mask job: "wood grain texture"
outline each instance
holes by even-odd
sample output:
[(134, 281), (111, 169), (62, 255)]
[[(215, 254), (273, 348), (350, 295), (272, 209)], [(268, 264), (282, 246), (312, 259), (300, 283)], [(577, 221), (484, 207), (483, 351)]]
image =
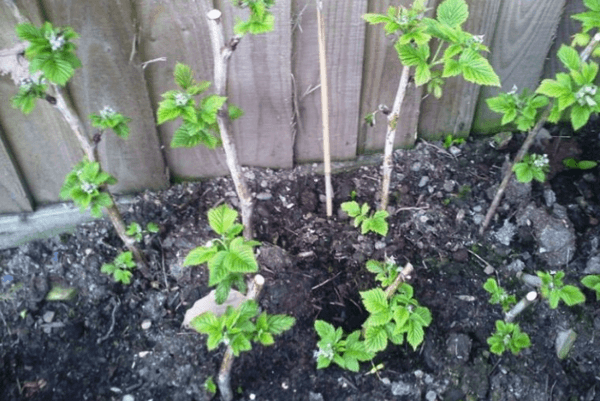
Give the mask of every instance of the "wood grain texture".
[[(285, 168), (293, 166), (292, 106), (291, 57), (291, 0), (277, 0), (271, 10), (275, 18), (274, 30), (265, 34), (244, 36), (230, 59), (227, 90), (230, 101), (244, 110), (245, 115), (231, 124), (241, 164), (277, 168)], [(230, 0), (216, 1), (216, 6), (222, 11), (226, 42), (232, 36), (235, 19), (247, 20), (249, 11), (233, 7)]]
[[(377, 114), (375, 127), (369, 127), (364, 122), (364, 116), (376, 110), (380, 104), (384, 104), (391, 109), (398, 86), (402, 67), (394, 46), (394, 37), (386, 37), (382, 25), (373, 25), (367, 24), (364, 55), (359, 124), (358, 153), (368, 153), (383, 150), (384, 146), (387, 127), (387, 118), (380, 113)], [(416, 137), (423, 88), (414, 86), (414, 80), (410, 80), (403, 103), (399, 119), (394, 143), (395, 147), (408, 147), (412, 145)], [(400, 5), (408, 7), (412, 4), (412, 0), (393, 1), (387, 0), (370, 0), (367, 12), (385, 14), (390, 5)], [(414, 74), (413, 68), (410, 75)]]
[[(450, 134), (464, 137), (469, 135), (481, 86), (468, 82), (459, 76), (447, 79), (443, 89), (443, 96), (438, 100), (432, 95), (427, 96), (422, 103), (418, 129), (420, 136), (426, 139), (438, 139)], [(490, 47), (500, 7), (501, 0), (490, 0), (486, 1), (474, 0), (467, 0), (469, 8), (469, 18), (462, 26), (465, 31), (477, 35), (484, 35), (484, 45)], [(490, 58), (489, 54), (485, 56)]]
[(118, 183), (110, 188), (112, 192), (119, 193), (129, 193), (148, 189), (155, 190), (165, 188), (168, 184), (165, 168), (146, 85), (138, 58), (134, 56), (130, 62), (135, 31), (134, 16), (131, 3), (125, 0), (103, 0), (91, 2), (85, 2), (73, 0), (42, 0), (46, 16), (56, 25), (70, 25), (79, 33), (77, 54), (84, 66), (77, 71), (69, 86), (73, 102), (89, 133), (98, 132), (90, 124), (88, 116), (108, 106), (121, 113), (132, 118), (130, 125), (131, 133), (127, 141), (119, 138), (111, 132), (105, 132), (99, 145), (100, 160), (104, 168), (118, 179)]
[(570, 45), (573, 35), (581, 31), (581, 22), (572, 19), (571, 15), (583, 12), (587, 10), (583, 3), (583, 0), (568, 0), (565, 5), (563, 13), (560, 20), (556, 33), (554, 41), (549, 51), (548, 56), (544, 65), (543, 78), (554, 78), (557, 72), (564, 72), (565, 69), (561, 62), (556, 57), (558, 50), (563, 44)]
[[(0, 152), (0, 162), (1, 168), (0, 185), (8, 189), (8, 201), (0, 200), (0, 212), (14, 211), (17, 206), (23, 211), (31, 210), (33, 204), (56, 202), (65, 176), (75, 163), (81, 159), (82, 153), (77, 143), (74, 142), (69, 128), (54, 108), (44, 101), (38, 100), (32, 114), (25, 115), (19, 110), (12, 108), (9, 100), (19, 91), (10, 76), (0, 77), (0, 120), (3, 130), (3, 141)], [(15, 26), (17, 21), (4, 2), (0, 2), (0, 48), (9, 48), (20, 42), (15, 33)], [(24, 4), (20, 11), (34, 23), (39, 25), (42, 21), (40, 11), (37, 7), (37, 3), (29, 2), (18, 2)], [(10, 166), (15, 162), (18, 166)], [(30, 203), (29, 196), (33, 199)]]
[[(361, 87), (366, 24), (361, 17), (367, 10), (367, 0), (354, 0), (352, 1), (323, 1), (323, 13), (325, 20), (325, 34), (327, 45), (327, 57), (330, 94), (330, 138), (332, 159), (344, 159), (353, 158), (356, 154), (359, 121)], [(295, 144), (295, 160), (299, 162), (322, 160), (322, 131), (320, 94), (319, 89), (313, 90), (320, 84), (317, 39), (316, 5), (314, 0), (294, 0), (292, 17), (293, 33), (292, 69), (295, 79), (297, 94), (299, 120)]]
[[(189, 65), (192, 69), (197, 80), (213, 81), (213, 58), (207, 24), (206, 13), (214, 7), (211, 0), (190, 0), (180, 1), (150, 0), (148, 1), (136, 1), (136, 13), (140, 26), (140, 58), (144, 61), (165, 57), (167, 61), (158, 61), (150, 64), (145, 68), (145, 72), (153, 108), (156, 110), (164, 92), (176, 89), (173, 76), (174, 66), (179, 62)], [(169, 122), (158, 127), (167, 162), (172, 177), (180, 179), (196, 179), (200, 177), (211, 177), (229, 174), (222, 149), (212, 150), (199, 146), (192, 148), (169, 148), (174, 132), (179, 126), (181, 122)]]
[[(535, 89), (540, 80), (544, 64), (560, 19), (565, 0), (513, 0), (502, 2), (491, 48), (490, 62), (501, 80), (502, 86), (501, 91), (509, 91), (515, 84), (519, 90), (526, 88)], [(496, 88), (483, 87), (480, 92), (473, 123), (472, 131), (476, 133), (490, 133), (502, 130), (500, 123), (502, 117), (488, 109), (485, 99), (496, 96), (500, 89)]]

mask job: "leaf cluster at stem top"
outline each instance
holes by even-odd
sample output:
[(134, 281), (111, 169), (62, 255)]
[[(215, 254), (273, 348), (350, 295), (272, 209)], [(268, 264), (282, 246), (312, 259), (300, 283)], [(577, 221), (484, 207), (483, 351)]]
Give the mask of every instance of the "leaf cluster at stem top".
[(571, 306), (585, 302), (585, 296), (578, 287), (571, 285), (565, 285), (563, 281), (565, 274), (563, 271), (558, 271), (554, 273), (550, 272), (544, 272), (538, 271), (537, 273), (538, 277), (542, 280), (542, 284), (540, 290), (542, 297), (548, 300), (550, 308), (553, 309), (557, 308), (560, 300)]
[(235, 34), (242, 36), (248, 33), (255, 35), (266, 33), (272, 31), (274, 28), (274, 23), (275, 19), (273, 15), (270, 11), (275, 2), (274, 0), (232, 0), (234, 6), (242, 8), (247, 8), (251, 11), (248, 20), (244, 21), (237, 19), (234, 28)]
[(510, 350), (516, 356), (522, 349), (530, 346), (531, 344), (529, 336), (525, 333), (521, 332), (519, 325), (515, 323), (506, 323), (501, 320), (496, 320), (496, 331), (487, 341), (490, 346), (490, 351), (495, 354), (499, 355), (503, 354), (506, 350)]
[(130, 270), (136, 267), (136, 264), (133, 260), (132, 252), (128, 251), (121, 253), (116, 257), (112, 263), (103, 264), (101, 268), (101, 272), (106, 274), (113, 275), (115, 281), (120, 282), (124, 284), (130, 284), (131, 280), (132, 273)]
[(528, 131), (534, 126), (537, 121), (538, 113), (538, 109), (542, 108), (548, 105), (549, 101), (547, 97), (539, 94), (531, 93), (527, 87), (518, 95), (517, 88), (513, 86), (513, 90), (507, 93), (501, 92), (498, 96), (486, 99), (486, 103), (491, 110), (498, 113), (503, 114), (501, 122), (502, 125), (508, 124), (514, 122), (519, 131)]
[(26, 78), (22, 80), (19, 86), (19, 92), (11, 100), (12, 107), (20, 109), (25, 114), (31, 113), (35, 106), (35, 101), (39, 98), (44, 98), (48, 87), (46, 83), (46, 79), (41, 74), (36, 78)]
[(388, 232), (388, 224), (386, 219), (389, 215), (388, 211), (382, 210), (377, 211), (369, 215), (370, 206), (366, 203), (361, 206), (355, 201), (341, 203), (341, 209), (354, 219), (354, 226), (357, 227), (361, 226), (361, 233), (365, 234), (371, 231), (375, 232), (385, 237)]
[(114, 110), (110, 106), (106, 106), (98, 113), (92, 113), (89, 117), (93, 126), (102, 130), (111, 129), (115, 134), (121, 138), (126, 139), (128, 138), (130, 131), (129, 123), (131, 119)]

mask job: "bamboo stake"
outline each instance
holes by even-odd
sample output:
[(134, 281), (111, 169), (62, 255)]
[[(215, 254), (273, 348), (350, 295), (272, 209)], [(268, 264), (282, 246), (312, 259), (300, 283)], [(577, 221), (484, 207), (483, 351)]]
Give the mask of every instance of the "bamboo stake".
[[(234, 141), (232, 137), (229, 133), (229, 122), (227, 105), (226, 102), (217, 114), (217, 121), (226, 157), (226, 162), (239, 198), (245, 239), (249, 240), (253, 238), (252, 221), (252, 198), (244, 178), (239, 161)], [(221, 15), (223, 14), (218, 10), (214, 9), (207, 13), (208, 24), (214, 58), (214, 71), (215, 91), (218, 96), (226, 96), (227, 74), (228, 62), (242, 37), (234, 36), (226, 46), (225, 43)]]
[(331, 167), (330, 145), (329, 122), (329, 104), (326, 56), (326, 43), (324, 27), (324, 20), (322, 12), (323, 5), (321, 0), (317, 0), (318, 37), (321, 91), (322, 118), (323, 132), (324, 173), (325, 175), (326, 202), (327, 217), (332, 217), (332, 200)]
[[(233, 400), (233, 394), (230, 383), (231, 375), (230, 375), (233, 362), (235, 357), (231, 346), (227, 346), (219, 371), (217, 382), (221, 396), (222, 401), (229, 401)], [(246, 298), (249, 300), (257, 300), (263, 287), (265, 281), (263, 276), (258, 273), (250, 284), (248, 294)]]
[[(531, 146), (534, 140), (545, 123), (546, 123), (553, 105), (551, 103), (540, 117), (540, 119), (534, 127), (529, 133), (526, 139), (514, 159), (512, 163), (510, 163), (501, 183), (489, 208), (479, 232), (480, 236), (484, 233), (488, 226), (498, 207), (502, 197), (512, 176), (512, 169), (514, 165), (520, 162)], [(587, 61), (593, 50), (600, 41), (600, 33), (596, 33), (585, 49), (580, 54), (581, 61)]]

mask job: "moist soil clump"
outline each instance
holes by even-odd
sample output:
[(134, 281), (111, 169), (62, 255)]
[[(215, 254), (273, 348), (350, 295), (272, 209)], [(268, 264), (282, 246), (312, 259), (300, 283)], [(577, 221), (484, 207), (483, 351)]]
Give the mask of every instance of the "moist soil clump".
[[(522, 140), (519, 135), (502, 151), (490, 147), (488, 140), (472, 140), (446, 151), (439, 143), (419, 142), (414, 149), (395, 151), (388, 236), (361, 235), (339, 206), (350, 199), (376, 207), (381, 157), (365, 157), (374, 164), (346, 163), (334, 177), (334, 217), (326, 218), (323, 179), (316, 165), (298, 167), (292, 170), (244, 169), (254, 196), (254, 227), (261, 273), (267, 280), (258, 305), (269, 313), (294, 315), (296, 324), (267, 347), (257, 345), (234, 361), (231, 381), (237, 400), (340, 400), (600, 400), (600, 350), (596, 345), (600, 325), (600, 314), (595, 294), (585, 288), (586, 303), (549, 309), (547, 302), (538, 301), (517, 318), (522, 330), (530, 335), (532, 345), (518, 354), (491, 355), (486, 339), (493, 333), (496, 320), (504, 318), (500, 306), (491, 304), (482, 284), (491, 276), (519, 299), (531, 290), (521, 277), (538, 271), (565, 270), (567, 283), (577, 285), (585, 274), (600, 274), (600, 180), (598, 167), (586, 171), (564, 169), (562, 158), (575, 156), (580, 160), (597, 160), (600, 150), (597, 123), (591, 123), (576, 139), (559, 143), (570, 127), (556, 126), (548, 129), (553, 138), (537, 143), (538, 151), (547, 153), (553, 165), (547, 183), (512, 184), (486, 235), (477, 234), (500, 178), (506, 157), (512, 157)], [(123, 212), (127, 222), (158, 223), (161, 232), (145, 235), (141, 245), (150, 262), (151, 280), (135, 273), (128, 287), (99, 272), (103, 263), (110, 263), (123, 247), (111, 225), (103, 220), (79, 226), (75, 231), (0, 252), (0, 276), (9, 278), (0, 283), (0, 400), (218, 400), (203, 387), (206, 379), (217, 374), (224, 348), (209, 353), (202, 335), (180, 327), (186, 309), (210, 291), (206, 267), (181, 267), (187, 252), (213, 238), (205, 213), (221, 203), (238, 204), (230, 178), (217, 178), (204, 182), (179, 184), (161, 192), (143, 192)], [(431, 310), (434, 322), (425, 331), (425, 342), (414, 351), (408, 344), (389, 347), (355, 374), (335, 366), (317, 371), (314, 356), (318, 339), (313, 324), (319, 318), (347, 331), (359, 330), (368, 315), (358, 294), (375, 286), (374, 276), (365, 269), (366, 261), (393, 258), (400, 266), (410, 262), (416, 269), (409, 281), (419, 302)], [(558, 359), (555, 339), (569, 329), (578, 335), (566, 359)], [(534, 217), (542, 214), (563, 246), (549, 250), (539, 230), (549, 229)], [(47, 293), (56, 286), (76, 289), (76, 295), (68, 301), (46, 301)]]

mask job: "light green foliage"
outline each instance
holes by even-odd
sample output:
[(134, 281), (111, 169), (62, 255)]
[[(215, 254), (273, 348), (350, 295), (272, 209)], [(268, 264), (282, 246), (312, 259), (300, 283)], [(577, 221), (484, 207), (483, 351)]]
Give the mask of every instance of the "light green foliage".
[(71, 172), (67, 174), (63, 185), (60, 191), (60, 197), (64, 200), (72, 199), (78, 205), (82, 211), (89, 208), (92, 216), (99, 218), (102, 216), (102, 207), (111, 207), (112, 203), (110, 195), (102, 189), (105, 185), (114, 185), (117, 181), (114, 177), (100, 169), (99, 163), (95, 162), (90, 162), (85, 159), (76, 165)]
[(89, 117), (93, 126), (102, 130), (111, 129), (115, 134), (121, 138), (126, 139), (128, 138), (130, 131), (128, 124), (131, 120), (131, 118), (126, 117), (106, 105), (99, 113), (90, 114)]
[(519, 325), (515, 323), (506, 323), (501, 320), (496, 320), (496, 331), (492, 336), (487, 339), (487, 341), (490, 346), (490, 351), (495, 354), (502, 355), (506, 350), (510, 350), (515, 355), (519, 354), (521, 350), (530, 346), (531, 344), (529, 336), (525, 333), (521, 331)]
[(138, 243), (142, 240), (144, 235), (152, 233), (157, 233), (160, 229), (158, 225), (152, 222), (148, 223), (145, 230), (143, 229), (141, 225), (136, 222), (133, 222), (127, 226), (126, 236), (127, 235), (134, 238)]
[(366, 350), (364, 342), (359, 340), (360, 335), (360, 331), (356, 331), (346, 336), (341, 327), (336, 329), (330, 324), (322, 320), (318, 320), (314, 322), (314, 327), (320, 338), (317, 344), (319, 349), (315, 354), (317, 361), (317, 369), (327, 368), (333, 362), (342, 368), (355, 372), (359, 370), (359, 362), (369, 361), (375, 356)]
[(575, 35), (573, 41), (573, 45), (585, 46), (589, 43), (590, 39), (589, 31), (595, 29), (600, 29), (600, 1), (596, 0), (584, 0), (583, 3), (589, 9), (585, 12), (572, 15), (571, 18), (581, 22), (582, 24), (582, 32)]
[(586, 170), (591, 169), (597, 166), (598, 163), (595, 161), (584, 160), (578, 161), (573, 158), (567, 158), (563, 160), (563, 164), (567, 167), (571, 169), (575, 169)]
[(20, 109), (25, 114), (29, 114), (34, 108), (36, 99), (45, 97), (47, 89), (46, 80), (41, 75), (37, 78), (27, 78), (22, 80), (19, 86), (19, 91), (11, 100), (12, 107)]
[(556, 79), (544, 79), (541, 83), (536, 92), (556, 99), (549, 117), (548, 121), (556, 123), (564, 112), (569, 108), (569, 118), (575, 131), (586, 124), (591, 114), (600, 112), (600, 93), (595, 83), (598, 70), (598, 64), (594, 62), (586, 62), (582, 61), (577, 51), (570, 46), (562, 45), (557, 54), (559, 59), (569, 72), (556, 74)]
[(216, 394), (217, 388), (212, 376), (210, 376), (205, 380), (204, 385), (204, 387), (206, 391), (212, 394)]
[(366, 266), (367, 270), (372, 273), (376, 274), (375, 280), (380, 281), (383, 288), (391, 285), (396, 279), (398, 275), (402, 270), (402, 268), (396, 265), (395, 261), (390, 258), (384, 262), (380, 262), (375, 260), (371, 260), (367, 261)]
[[(490, 51), (483, 43), (483, 37), (464, 32), (461, 27), (469, 17), (468, 6), (465, 0), (445, 0), (437, 7), (437, 15), (435, 19), (423, 17), (426, 10), (423, 0), (416, 0), (410, 8), (400, 7), (389, 7), (386, 15), (378, 14), (366, 14), (362, 17), (371, 24), (378, 24), (383, 23), (386, 34), (394, 34), (399, 35), (395, 45), (399, 58), (403, 65), (410, 67), (415, 67), (415, 82), (417, 86), (427, 84), (427, 90), (437, 98), (442, 97), (442, 87), (446, 78), (461, 75), (468, 81), (483, 85), (500, 86), (500, 80), (487, 60), (481, 53)], [(437, 49), (432, 53), (431, 49), (431, 38), (438, 39)]]
[(374, 127), (376, 123), (375, 122), (375, 114), (374, 112), (366, 115), (364, 118), (365, 123), (371, 127)]
[(242, 36), (248, 33), (255, 35), (266, 33), (272, 31), (274, 28), (274, 23), (275, 19), (273, 15), (269, 10), (274, 4), (275, 0), (232, 0), (234, 6), (241, 8), (248, 8), (250, 11), (250, 15), (248, 21), (237, 20), (234, 29), (235, 34)]
[(544, 182), (546, 179), (546, 174), (549, 170), (549, 161), (547, 155), (527, 154), (523, 157), (522, 161), (513, 165), (512, 169), (515, 174), (518, 181), (524, 183), (530, 182), (534, 179), (540, 182)]
[(30, 70), (31, 74), (41, 71), (47, 80), (63, 87), (74, 74), (75, 69), (81, 67), (81, 63), (75, 54), (76, 46), (70, 41), (77, 38), (78, 36), (71, 27), (56, 28), (49, 22), (44, 22), (40, 29), (29, 23), (24, 23), (17, 25), (16, 30), (17, 36), (22, 40), (29, 42), (29, 45), (25, 51), (25, 56), (30, 64)]
[(514, 305), (516, 304), (516, 297), (513, 295), (508, 295), (505, 289), (498, 285), (498, 284), (494, 278), (490, 278), (484, 283), (483, 288), (491, 295), (489, 303), (494, 304), (501, 304), (503, 311), (506, 312)]
[(424, 339), (424, 328), (430, 325), (432, 317), (428, 308), (420, 306), (418, 302), (413, 296), (414, 290), (409, 284), (403, 283), (398, 289), (396, 294), (389, 299), (381, 288), (377, 288), (360, 293), (364, 305), (370, 315), (364, 324), (365, 330), (365, 345), (368, 352), (376, 352), (384, 350), (387, 346), (388, 340), (395, 344), (402, 344), (406, 334), (406, 340), (415, 350)]
[(450, 134), (445, 137), (445, 139), (443, 145), (445, 149), (449, 149), (451, 146), (463, 144), (465, 142), (465, 138), (458, 137), (454, 137), (452, 136), (454, 135)]
[[(212, 150), (221, 144), (219, 130), (217, 122), (217, 114), (226, 102), (226, 97), (215, 95), (206, 96), (197, 102), (194, 97), (203, 93), (211, 86), (210, 82), (206, 81), (197, 82), (193, 77), (193, 73), (190, 67), (181, 63), (177, 63), (174, 72), (175, 83), (182, 89), (168, 91), (162, 94), (163, 99), (159, 104), (157, 112), (157, 121), (159, 125), (182, 117), (182, 124), (175, 132), (171, 142), (171, 147), (192, 147), (202, 144)], [(238, 118), (244, 113), (238, 108), (230, 104), (228, 111), (231, 120)]]
[(501, 92), (498, 96), (486, 99), (486, 103), (491, 110), (495, 112), (503, 115), (501, 123), (503, 125), (514, 122), (519, 131), (528, 131), (535, 125), (538, 115), (538, 109), (542, 108), (548, 105), (549, 101), (547, 97), (539, 94), (531, 93), (528, 88), (524, 89), (521, 94), (518, 95), (516, 86), (514, 86), (512, 91), (507, 93)]
[(59, 285), (54, 285), (48, 293), (45, 298), (46, 301), (67, 301), (73, 299), (77, 293), (77, 290), (74, 288), (63, 287)]
[(217, 303), (221, 304), (226, 300), (233, 285), (243, 294), (246, 290), (246, 284), (244, 280), (244, 274), (258, 272), (258, 266), (253, 251), (254, 246), (261, 245), (256, 241), (246, 241), (239, 235), (243, 230), (243, 225), (235, 222), (239, 213), (224, 204), (208, 211), (208, 219), (211, 227), (221, 238), (210, 241), (204, 246), (193, 249), (184, 260), (183, 266), (199, 265), (207, 263), (209, 270), (209, 286), (216, 286), (215, 296)]
[(354, 226), (357, 227), (361, 226), (361, 233), (365, 234), (371, 231), (375, 232), (385, 237), (388, 232), (388, 224), (385, 219), (390, 215), (387, 211), (377, 211), (369, 215), (370, 206), (366, 203), (361, 206), (355, 201), (341, 203), (342, 210), (346, 212), (350, 217), (354, 218)]
[(596, 300), (600, 300), (600, 275), (588, 275), (581, 280), (581, 283), (586, 287), (596, 292)]
[(130, 284), (132, 274), (131, 270), (136, 267), (136, 263), (132, 259), (132, 252), (129, 251), (121, 253), (116, 257), (112, 263), (103, 264), (101, 268), (101, 272), (109, 275), (113, 275), (115, 281), (120, 282), (127, 285)]
[(285, 315), (269, 315), (264, 312), (259, 315), (258, 304), (252, 300), (248, 300), (234, 310), (230, 305), (222, 316), (216, 316), (213, 312), (208, 312), (194, 318), (191, 322), (191, 326), (200, 333), (208, 335), (207, 346), (209, 350), (215, 349), (222, 343), (231, 346), (235, 356), (239, 356), (240, 352), (252, 350), (252, 342), (260, 343), (266, 346), (274, 344), (273, 336), (278, 335), (291, 328), (295, 322), (295, 318)]
[(553, 309), (557, 308), (560, 300), (571, 306), (585, 302), (585, 297), (579, 288), (571, 285), (566, 285), (562, 282), (565, 275), (564, 271), (557, 271), (555, 274), (551, 273), (538, 271), (537, 274), (542, 280), (542, 284), (540, 290), (542, 297), (548, 300), (550, 308)]

